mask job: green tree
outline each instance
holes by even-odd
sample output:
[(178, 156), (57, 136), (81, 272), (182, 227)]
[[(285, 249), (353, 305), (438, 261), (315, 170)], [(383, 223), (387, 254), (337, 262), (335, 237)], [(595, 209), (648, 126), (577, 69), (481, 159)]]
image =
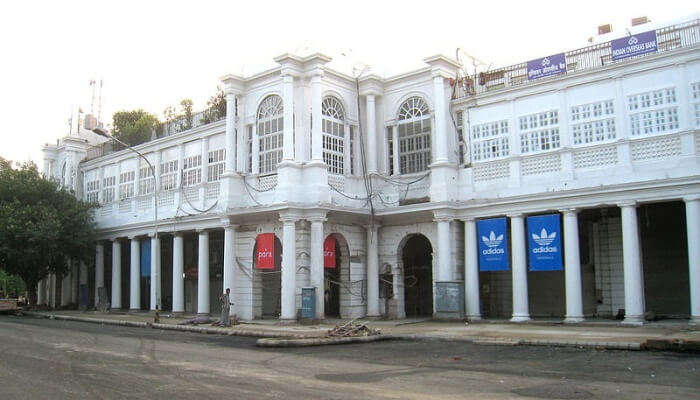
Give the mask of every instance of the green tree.
[(207, 107), (203, 114), (200, 121), (202, 124), (206, 124), (214, 122), (219, 120), (225, 117), (226, 113), (226, 99), (225, 94), (221, 88), (217, 85), (217, 92), (208, 99), (207, 103)]
[(190, 129), (193, 127), (193, 100), (186, 98), (180, 102), (182, 121), (182, 131)]
[(118, 139), (132, 146), (140, 144), (150, 140), (153, 131), (157, 129), (159, 122), (157, 117), (141, 109), (130, 111), (120, 111), (113, 114), (113, 135)]
[(69, 259), (90, 263), (93, 255), (93, 245), (95, 230), (92, 211), (96, 204), (87, 203), (76, 198), (73, 193), (61, 188), (57, 182), (43, 178), (33, 163), (15, 164), (16, 168), (8, 161), (0, 158), (0, 268), (9, 274), (19, 276), (27, 286), (32, 304), (36, 301), (37, 282), (51, 273), (61, 274), (69, 270)]

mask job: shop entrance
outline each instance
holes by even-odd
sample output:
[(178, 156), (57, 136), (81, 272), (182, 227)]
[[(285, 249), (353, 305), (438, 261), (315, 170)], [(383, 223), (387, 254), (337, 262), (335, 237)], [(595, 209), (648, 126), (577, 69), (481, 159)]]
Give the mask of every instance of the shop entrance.
[(253, 252), (253, 267), (254, 281), (261, 286), (262, 298), (261, 310), (258, 315), (264, 319), (276, 319), (280, 317), (281, 311), (281, 274), (282, 246), (281, 242), (277, 236), (274, 237), (274, 268), (270, 269), (257, 269), (257, 242), (254, 247)]
[(326, 317), (339, 318), (340, 316), (340, 292), (341, 278), (340, 274), (341, 256), (340, 247), (336, 238), (330, 235), (326, 240), (332, 244), (334, 251), (334, 259), (335, 263), (334, 267), (327, 267), (325, 261), (326, 256), (324, 247), (324, 309)]
[(405, 313), (407, 317), (431, 316), (433, 312), (433, 294), (432, 263), (433, 259), (432, 255), (433, 251), (429, 241), (424, 235), (416, 234), (408, 238), (405, 243), (401, 252), (401, 256), (403, 264), (404, 282)]

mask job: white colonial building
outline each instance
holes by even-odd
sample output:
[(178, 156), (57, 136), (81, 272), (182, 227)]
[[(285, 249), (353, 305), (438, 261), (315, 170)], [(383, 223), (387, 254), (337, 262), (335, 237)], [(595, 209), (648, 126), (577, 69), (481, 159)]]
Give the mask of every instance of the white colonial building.
[[(219, 293), (231, 287), (235, 313), (244, 321), (266, 317), (294, 320), (302, 313), (302, 287), (316, 287), (315, 317), (404, 317), (419, 316), (528, 319), (542, 317), (579, 321), (589, 317), (614, 317), (624, 308), (627, 323), (640, 323), (648, 310), (660, 317), (700, 319), (700, 21), (653, 30), (654, 44), (641, 25), (620, 51), (618, 40), (466, 77), (459, 76), (457, 62), (443, 56), (425, 58), (425, 68), (390, 77), (367, 75), (356, 79), (327, 67), (330, 58), (320, 54), (303, 57), (287, 54), (276, 58), (277, 67), (249, 77), (223, 76), (227, 105), (226, 115), (212, 122), (201, 114), (165, 125), (153, 139), (130, 150), (110, 151), (110, 143), (98, 144), (95, 136), (71, 136), (44, 148), (45, 172), (75, 189), (77, 195), (100, 204), (94, 215), (99, 229), (94, 266), (86, 266), (63, 279), (63, 304), (76, 303), (77, 275), (97, 302), (97, 287), (106, 287), (113, 309), (163, 309), (178, 313), (216, 313)], [(553, 215), (562, 220), (558, 252), (563, 269), (536, 270), (528, 251), (530, 216)], [(481, 244), (497, 247), (498, 238), (476, 230), (481, 220), (504, 220), (506, 266), (494, 272), (480, 263)], [(40, 283), (40, 301), (55, 295), (56, 280)], [(264, 234), (275, 239), (258, 252)], [(257, 266), (263, 258), (270, 268)]]

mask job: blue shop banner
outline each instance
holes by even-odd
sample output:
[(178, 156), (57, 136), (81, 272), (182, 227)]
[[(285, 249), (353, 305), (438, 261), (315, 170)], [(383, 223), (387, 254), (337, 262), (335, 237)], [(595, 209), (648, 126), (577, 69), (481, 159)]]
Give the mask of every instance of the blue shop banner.
[(507, 226), (505, 217), (477, 221), (478, 250), (479, 252), (479, 265), (481, 271), (505, 271), (509, 270), (510, 262), (508, 253)]
[(657, 37), (655, 31), (647, 31), (611, 41), (611, 46), (612, 60), (614, 61), (649, 53), (657, 52)]
[(558, 74), (565, 73), (567, 68), (564, 53), (557, 54), (542, 58), (533, 60), (527, 62), (527, 75), (529, 80), (531, 80), (549, 76)]
[(150, 239), (145, 239), (140, 242), (140, 255), (141, 261), (140, 259), (141, 269), (141, 277), (145, 277), (150, 278), (151, 272), (150, 273), (151, 259), (151, 244)]
[(530, 271), (550, 271), (563, 270), (562, 255), (560, 219), (560, 214), (551, 214), (549, 215), (533, 216), (527, 218), (527, 232), (529, 252), (529, 261)]

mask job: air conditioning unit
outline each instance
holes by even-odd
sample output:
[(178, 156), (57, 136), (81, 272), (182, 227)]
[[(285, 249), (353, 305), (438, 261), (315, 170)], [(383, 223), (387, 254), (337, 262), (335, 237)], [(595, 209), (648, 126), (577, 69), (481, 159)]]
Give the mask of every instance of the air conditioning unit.
[(91, 131), (97, 127), (97, 118), (91, 114), (87, 114), (84, 120), (84, 129), (89, 130)]
[(650, 22), (650, 21), (647, 16), (641, 16), (643, 17), (632, 18), (631, 21), (631, 26), (636, 26), (644, 24)]
[(612, 25), (610, 24), (604, 24), (606, 25), (602, 25), (598, 26), (598, 35), (601, 35), (606, 34), (612, 32)]

